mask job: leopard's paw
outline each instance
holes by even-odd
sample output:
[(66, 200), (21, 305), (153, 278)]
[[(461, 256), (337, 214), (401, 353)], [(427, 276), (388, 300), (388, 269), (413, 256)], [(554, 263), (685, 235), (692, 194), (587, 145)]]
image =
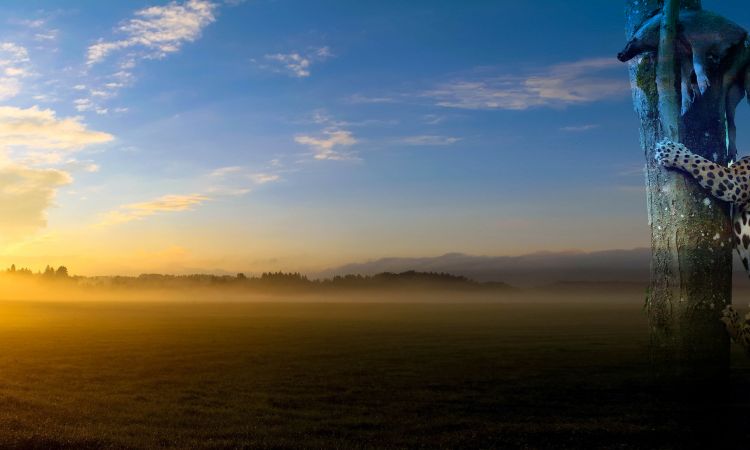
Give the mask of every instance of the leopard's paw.
[(656, 147), (654, 155), (654, 159), (660, 164), (667, 167), (671, 166), (676, 156), (680, 154), (681, 150), (681, 145), (668, 140), (664, 140), (656, 144)]

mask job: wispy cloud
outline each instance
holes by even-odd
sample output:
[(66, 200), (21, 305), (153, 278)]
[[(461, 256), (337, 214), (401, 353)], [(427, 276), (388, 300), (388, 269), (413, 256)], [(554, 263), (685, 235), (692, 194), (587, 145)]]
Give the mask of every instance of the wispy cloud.
[[(167, 195), (147, 201), (127, 204), (105, 213), (101, 216), (97, 226), (110, 226), (130, 222), (163, 213), (170, 213), (190, 211), (207, 202), (223, 196), (237, 196), (249, 193), (252, 189), (248, 185), (254, 186), (278, 181), (282, 178), (278, 174), (258, 172), (251, 172), (240, 166), (229, 166), (216, 169), (209, 173), (208, 177), (214, 180), (212, 185), (206, 189), (207, 193), (196, 193), (184, 195)], [(243, 185), (236, 185), (237, 178), (241, 178)]]
[(100, 115), (108, 114), (109, 109), (101, 106), (95, 103), (92, 99), (88, 98), (80, 98), (73, 101), (75, 109), (80, 112), (92, 111)]
[(327, 113), (325, 109), (318, 109), (313, 111), (310, 120), (314, 123), (320, 125), (324, 125), (329, 128), (337, 128), (346, 127), (350, 125), (350, 123), (345, 121), (338, 120), (333, 117)]
[(313, 158), (317, 160), (336, 160), (340, 161), (349, 160), (351, 161), (359, 159), (355, 152), (348, 149), (358, 143), (353, 133), (347, 129), (352, 124), (348, 122), (336, 120), (323, 110), (315, 110), (312, 115), (312, 123), (323, 126), (323, 128), (320, 132), (313, 134), (299, 134), (293, 139), (297, 143), (309, 147), (312, 151)]
[(191, 194), (187, 195), (168, 195), (144, 202), (129, 204), (122, 207), (123, 209), (142, 212), (150, 215), (159, 212), (171, 212), (191, 210), (195, 206), (207, 201), (209, 198), (206, 196), (198, 194)]
[(228, 175), (242, 172), (244, 169), (239, 166), (230, 166), (226, 167), (222, 167), (214, 170), (210, 173), (211, 178), (212, 177), (222, 178)]
[(188, 194), (186, 195), (167, 195), (147, 201), (123, 205), (118, 208), (103, 215), (98, 225), (101, 226), (110, 226), (129, 222), (141, 219), (161, 213), (168, 213), (188, 211), (211, 199), (210, 197), (200, 194)]
[(592, 102), (624, 96), (630, 90), (627, 82), (621, 75), (622, 67), (613, 58), (595, 58), (554, 65), (537, 72), (521, 75), (503, 75), (463, 78), (442, 84), (422, 94), (425, 97), (433, 99), (437, 105), (445, 107), (475, 110), (490, 110), (494, 109), (519, 110), (542, 107), (561, 107)]
[(28, 28), (33, 29), (38, 29), (42, 27), (46, 24), (46, 19), (37, 18), (39, 19), (34, 19), (12, 20), (10, 21), (11, 23), (21, 25)]
[(264, 173), (255, 173), (249, 175), (249, 179), (256, 184), (260, 185), (278, 181), (280, 180), (280, 175), (276, 174)]
[(355, 94), (346, 98), (346, 102), (353, 104), (381, 104), (394, 103), (399, 102), (397, 98), (390, 96), (369, 96), (361, 94)]
[(121, 39), (109, 41), (101, 40), (88, 48), (87, 63), (91, 65), (101, 62), (111, 54), (117, 51), (128, 49), (136, 49), (141, 51), (139, 58), (162, 58), (168, 54), (179, 51), (184, 43), (194, 41), (201, 36), (202, 31), (206, 26), (215, 21), (214, 11), (217, 5), (211, 1), (203, 0), (188, 0), (182, 3), (174, 1), (162, 6), (154, 6), (139, 10), (134, 13), (135, 18), (130, 19), (116, 29), (125, 36)]
[(17, 44), (10, 42), (2, 42), (0, 45), (0, 52), (2, 52), (2, 56), (0, 58), (0, 64), (3, 66), (16, 65), (30, 61), (29, 60), (28, 52), (26, 48)]
[(346, 129), (359, 127), (382, 126), (391, 126), (399, 124), (399, 121), (395, 119), (366, 119), (354, 121), (348, 121), (336, 119), (327, 113), (325, 109), (317, 109), (312, 112), (309, 119), (305, 119), (302, 123), (312, 123), (325, 126), (326, 129)]
[(22, 84), (21, 79), (29, 75), (29, 66), (30, 60), (28, 52), (26, 48), (13, 42), (0, 42), (0, 100), (5, 100), (14, 97), (20, 93)]
[(110, 73), (96, 77), (90, 86), (79, 84), (82, 96), (77, 99), (75, 106), (79, 111), (91, 111), (101, 114), (125, 111), (122, 107), (114, 108), (102, 106), (108, 100), (116, 96), (121, 89), (132, 85), (135, 80), (133, 71), (140, 61), (147, 59), (161, 59), (172, 53), (178, 52), (185, 44), (197, 40), (207, 26), (216, 20), (215, 12), (218, 7), (217, 3), (207, 0), (187, 0), (183, 1), (172, 1), (162, 6), (153, 6), (136, 11), (133, 18), (128, 19), (114, 30), (121, 38), (109, 40), (103, 38), (88, 47), (86, 58), (87, 72), (114, 55), (118, 55), (114, 60), (114, 65), (105, 66)]
[(27, 29), (27, 31), (31, 33), (31, 38), (38, 43), (48, 43), (56, 41), (60, 30), (49, 27), (49, 22), (54, 14), (50, 15), (48, 13), (47, 17), (43, 18), (30, 19), (15, 21), (11, 21), (11, 23), (19, 25)]
[(22, 27), (23, 33), (28, 39), (36, 42), (38, 48), (42, 48), (49, 44), (57, 41), (60, 31), (55, 28), (51, 28), (49, 24), (57, 14), (44, 11), (36, 11), (45, 17), (39, 17), (35, 19), (11, 20), (8, 21), (9, 24)]
[(435, 135), (419, 135), (417, 136), (410, 136), (400, 139), (400, 142), (407, 145), (416, 146), (448, 146), (461, 141), (461, 138), (455, 137)]
[(40, 42), (52, 42), (57, 40), (59, 31), (60, 30), (53, 29), (40, 32), (34, 34), (34, 40)]
[(357, 159), (356, 155), (343, 149), (349, 148), (357, 143), (357, 141), (351, 132), (346, 130), (326, 129), (319, 136), (301, 135), (296, 136), (294, 140), (299, 144), (310, 147), (314, 151), (313, 156), (315, 160), (350, 160)]
[(445, 121), (447, 117), (440, 115), (432, 114), (428, 114), (423, 116), (423, 120), (425, 124), (432, 125), (437, 125)]
[(280, 72), (284, 72), (296, 78), (305, 78), (311, 76), (311, 68), (313, 64), (327, 60), (333, 56), (329, 47), (320, 47), (304, 53), (299, 52), (268, 54), (264, 56), (265, 60), (271, 65), (261, 65), (261, 67), (271, 69)]
[(570, 132), (582, 132), (589, 131), (594, 129), (599, 128), (600, 125), (596, 124), (585, 124), (581, 125), (565, 126), (560, 128), (561, 131)]
[[(266, 184), (280, 181), (281, 177), (278, 173), (258, 171), (254, 171), (242, 166), (226, 166), (214, 170), (208, 175), (211, 179), (211, 185), (209, 190), (212, 194), (225, 195), (243, 195), (251, 192), (253, 187)], [(272, 161), (271, 166), (274, 166)]]

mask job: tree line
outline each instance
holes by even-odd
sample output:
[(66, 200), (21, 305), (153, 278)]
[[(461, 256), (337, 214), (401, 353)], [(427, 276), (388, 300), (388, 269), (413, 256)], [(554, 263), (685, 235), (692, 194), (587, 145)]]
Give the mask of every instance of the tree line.
[(324, 279), (312, 279), (298, 272), (266, 272), (257, 276), (240, 273), (232, 275), (197, 274), (179, 275), (148, 273), (135, 276), (71, 276), (66, 266), (54, 267), (47, 265), (44, 271), (35, 272), (27, 268), (19, 268), (12, 265), (5, 272), (5, 276), (20, 276), (43, 280), (63, 280), (85, 287), (140, 288), (168, 288), (221, 287), (245, 289), (311, 291), (330, 290), (405, 289), (411, 288), (420, 289), (430, 288), (454, 290), (508, 290), (512, 287), (502, 282), (478, 282), (469, 278), (448, 273), (408, 271), (398, 273), (386, 272), (373, 275), (347, 274)]
[(54, 278), (58, 279), (63, 278), (69, 278), (68, 268), (64, 266), (59, 266), (56, 270), (53, 266), (47, 265), (44, 271), (33, 272), (31, 269), (23, 267), (18, 269), (14, 263), (6, 270), (6, 274), (12, 275), (31, 276), (36, 276), (48, 278)]

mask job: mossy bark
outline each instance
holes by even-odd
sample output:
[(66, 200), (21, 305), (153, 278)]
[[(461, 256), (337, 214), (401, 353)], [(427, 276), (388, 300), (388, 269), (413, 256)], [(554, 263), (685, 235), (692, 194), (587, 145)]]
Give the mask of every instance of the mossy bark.
[[(729, 155), (727, 143), (727, 126), (722, 75), (717, 73), (710, 77), (711, 87), (704, 95), (698, 97), (686, 115), (676, 117), (677, 129), (665, 129), (660, 120), (660, 101), (656, 75), (658, 62), (656, 55), (647, 54), (630, 62), (630, 71), (634, 108), (641, 121), (640, 136), (646, 162), (647, 206), (652, 248), (651, 277), (647, 306), (651, 327), (652, 359), (659, 374), (668, 377), (676, 376), (683, 380), (708, 380), (727, 379), (729, 364), (729, 340), (720, 320), (722, 308), (731, 302), (732, 246), (730, 206), (713, 198), (690, 177), (680, 172), (666, 170), (655, 162), (653, 157), (656, 142), (677, 132), (680, 141), (694, 152), (726, 165), (735, 155)], [(641, 23), (663, 4), (657, 0), (627, 0), (626, 27), (628, 41)], [(683, 0), (682, 8), (701, 9), (700, 0)], [(674, 92), (679, 92), (679, 75), (675, 75), (672, 80)], [(668, 100), (679, 112), (679, 94)]]

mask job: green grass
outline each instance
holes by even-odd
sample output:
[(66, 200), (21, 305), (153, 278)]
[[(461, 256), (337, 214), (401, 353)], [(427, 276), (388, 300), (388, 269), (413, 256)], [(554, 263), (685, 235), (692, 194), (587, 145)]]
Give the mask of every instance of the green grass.
[[(648, 334), (640, 304), (577, 305), (525, 304), (356, 304), (230, 303), (226, 304), (64, 303), (0, 303), (0, 448), (212, 448), (273, 447), (357, 448), (387, 447), (560, 448), (670, 448), (687, 439), (681, 424), (672, 420), (675, 404), (658, 401), (644, 357)], [(746, 388), (747, 364), (739, 358), (733, 385), (726, 388), (735, 412), (748, 403), (741, 397)], [(741, 414), (726, 422), (741, 434), (746, 422)]]

